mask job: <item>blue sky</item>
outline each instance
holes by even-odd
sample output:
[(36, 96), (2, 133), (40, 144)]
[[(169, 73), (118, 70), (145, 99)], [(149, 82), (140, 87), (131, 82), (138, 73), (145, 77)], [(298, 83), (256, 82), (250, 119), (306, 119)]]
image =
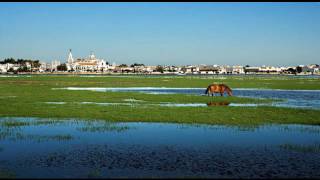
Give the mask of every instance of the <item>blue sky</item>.
[(17, 3), (0, 3), (0, 60), (9, 57), (39, 59), (49, 62), (56, 59), (63, 62), (67, 59), (68, 49), (72, 48), (74, 57), (84, 57), (89, 55), (90, 51), (94, 51), (97, 57), (103, 58), (111, 62), (131, 64), (136, 62), (151, 65), (163, 64), (175, 65), (192, 64), (265, 65), (274, 65), (278, 66), (320, 63), (320, 3), (200, 3), (50, 3)]

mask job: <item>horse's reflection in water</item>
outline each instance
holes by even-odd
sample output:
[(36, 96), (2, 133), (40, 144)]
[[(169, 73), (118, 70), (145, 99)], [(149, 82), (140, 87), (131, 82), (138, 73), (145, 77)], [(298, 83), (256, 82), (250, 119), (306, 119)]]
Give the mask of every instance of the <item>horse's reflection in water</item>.
[(208, 101), (207, 106), (227, 106), (231, 103), (229, 102), (225, 102), (227, 101), (223, 102), (209, 102)]

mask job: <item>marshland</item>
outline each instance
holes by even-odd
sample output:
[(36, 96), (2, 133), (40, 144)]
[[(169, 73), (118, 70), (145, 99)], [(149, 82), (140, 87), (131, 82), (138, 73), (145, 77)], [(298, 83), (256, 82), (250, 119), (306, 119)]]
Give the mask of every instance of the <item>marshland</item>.
[[(319, 155), (320, 109), (320, 79), (316, 77), (272, 76), (164, 76), (90, 76), (68, 75), (8, 75), (0, 77), (0, 136), (1, 140), (0, 151), (0, 177), (161, 177), (241, 177), (245, 178), (282, 177), (320, 177)], [(213, 83), (225, 83), (233, 90), (233, 96), (223, 95), (209, 96), (205, 94), (206, 87)]]

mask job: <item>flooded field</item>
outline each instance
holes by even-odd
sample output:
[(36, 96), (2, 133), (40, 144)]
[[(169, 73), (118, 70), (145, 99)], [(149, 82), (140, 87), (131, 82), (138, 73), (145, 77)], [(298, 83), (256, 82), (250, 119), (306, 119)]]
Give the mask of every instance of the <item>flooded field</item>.
[(194, 177), (239, 178), (294, 177), (304, 178), (305, 177), (320, 178), (320, 127), (308, 125), (268, 125), (252, 127), (211, 125), (158, 123), (113, 123), (102, 121), (83, 121), (71, 119), (65, 120), (40, 119), (28, 118), (0, 118), (0, 125), (0, 173), (10, 175), (19, 178), (29, 178), (52, 177), (56, 178), (117, 177)]
[[(284, 101), (275, 102), (270, 105), (275, 106), (284, 107), (301, 108), (320, 109), (320, 90), (282, 90), (260, 89), (236, 88), (232, 90), (234, 96), (243, 97), (260, 98), (283, 99)], [(76, 90), (85, 90), (92, 91), (109, 92), (107, 91), (116, 92), (136, 92), (152, 94), (185, 94), (200, 95), (198, 96), (204, 95), (205, 88), (171, 88), (143, 87), (121, 88), (100, 88), (92, 87), (94, 88), (74, 87), (69, 87), (67, 88), (63, 88), (61, 89)], [(245, 105), (231, 104), (230, 106), (243, 106)], [(200, 106), (206, 106), (206, 104), (197, 104)], [(197, 106), (197, 105), (192, 104), (189, 106)], [(215, 95), (220, 96), (219, 93)], [(180, 105), (183, 106), (187, 106), (189, 105)], [(248, 106), (253, 106), (249, 104)]]
[[(105, 177), (175, 177), (236, 178), (320, 178), (320, 131), (319, 108), (320, 93), (318, 79), (289, 79), (285, 77), (221, 77), (200, 76), (196, 78), (192, 77), (154, 77), (150, 78), (110, 77), (46, 76), (19, 77), (10, 78), (1, 77), (0, 115), (0, 177), (33, 178), (72, 178)], [(204, 87), (213, 81), (222, 82), (232, 86), (234, 97), (205, 97), (205, 88), (185, 88), (189, 87)], [(245, 106), (243, 107), (216, 107), (218, 106)], [(41, 119), (40, 117), (53, 118), (57, 119)], [(276, 88), (288, 89), (292, 90), (280, 90)], [(294, 90), (295, 89), (311, 89), (309, 90)]]

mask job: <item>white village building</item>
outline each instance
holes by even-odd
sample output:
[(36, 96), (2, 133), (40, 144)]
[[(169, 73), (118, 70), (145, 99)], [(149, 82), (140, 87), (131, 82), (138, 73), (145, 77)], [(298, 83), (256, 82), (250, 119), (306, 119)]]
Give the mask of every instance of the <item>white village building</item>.
[(105, 60), (96, 58), (92, 51), (88, 58), (79, 58), (76, 60), (74, 60), (72, 54), (71, 49), (70, 49), (66, 65), (67, 65), (67, 69), (68, 71), (85, 72), (91, 71), (92, 72), (98, 72), (96, 71), (103, 72), (107, 71), (110, 69), (112, 69), (111, 65), (108, 64)]
[(6, 73), (7, 71), (7, 64), (0, 64), (0, 73)]
[(60, 61), (56, 60), (51, 61), (51, 65), (50, 63), (51, 67), (48, 69), (51, 69), (51, 71), (57, 71), (57, 67), (61, 64)]

